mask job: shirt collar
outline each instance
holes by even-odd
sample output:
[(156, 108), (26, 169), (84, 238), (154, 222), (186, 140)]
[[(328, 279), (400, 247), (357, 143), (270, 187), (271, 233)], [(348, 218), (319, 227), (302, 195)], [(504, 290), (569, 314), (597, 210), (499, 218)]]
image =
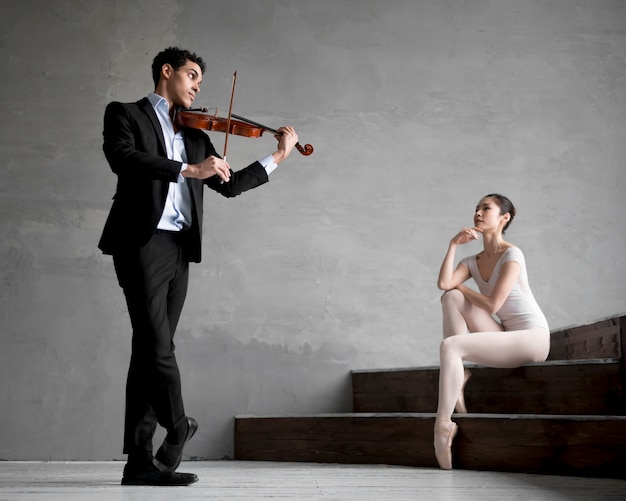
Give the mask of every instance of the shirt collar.
[(150, 93), (147, 97), (150, 102), (155, 109), (159, 108), (163, 108), (166, 112), (169, 112), (169, 104), (166, 99), (159, 95), (155, 93)]

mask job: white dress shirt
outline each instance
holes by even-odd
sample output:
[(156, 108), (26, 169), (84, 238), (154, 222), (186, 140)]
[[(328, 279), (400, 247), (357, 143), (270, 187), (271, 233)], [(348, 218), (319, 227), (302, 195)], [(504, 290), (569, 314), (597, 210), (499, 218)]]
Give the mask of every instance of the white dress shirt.
[[(169, 113), (169, 105), (166, 99), (154, 93), (151, 93), (147, 96), (154, 109), (162, 128), (166, 149), (167, 157), (172, 160), (182, 162), (181, 173), (178, 177), (177, 182), (170, 182), (166, 201), (163, 213), (157, 227), (158, 229), (174, 231), (179, 231), (190, 226), (192, 222), (191, 203), (191, 193), (182, 173), (187, 169), (187, 158), (184, 143), (183, 130), (175, 132)], [(271, 154), (258, 161), (265, 168), (268, 176), (277, 166)]]

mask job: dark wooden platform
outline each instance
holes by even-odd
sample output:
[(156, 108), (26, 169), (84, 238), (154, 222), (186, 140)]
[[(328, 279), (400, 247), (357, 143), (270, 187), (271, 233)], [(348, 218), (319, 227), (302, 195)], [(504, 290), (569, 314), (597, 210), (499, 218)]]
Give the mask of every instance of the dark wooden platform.
[[(515, 369), (494, 369), (472, 365), (472, 377), (465, 390), (469, 414), (453, 416), (460, 430), (453, 447), (454, 468), (462, 469), (553, 474), (626, 479), (626, 383), (623, 352), (626, 318), (621, 316), (588, 325), (552, 332), (552, 350), (548, 361)], [(360, 371), (352, 372), (354, 413), (305, 416), (237, 416), (235, 420), (235, 459), (246, 460), (298, 461), (363, 464), (386, 464), (437, 467), (433, 451), (433, 427), (437, 396), (438, 367)]]
[[(626, 478), (626, 416), (592, 416), (468, 414), (455, 417), (460, 431), (455, 440), (453, 462), (455, 468), (464, 469), (586, 476), (613, 478)], [(357, 413), (286, 417), (277, 416), (271, 417), (239, 416), (236, 421), (236, 459), (361, 464), (387, 464), (438, 468), (433, 451), (433, 438), (434, 414), (402, 413)]]
[[(466, 406), (474, 413), (563, 414), (585, 414), (620, 415), (626, 412), (620, 359), (595, 359), (590, 360), (555, 361), (529, 365), (514, 369), (498, 369), (469, 366), (472, 376), (465, 389)], [(352, 376), (354, 412), (436, 412), (439, 374), (438, 366), (419, 369), (402, 369), (378, 371), (353, 371)]]

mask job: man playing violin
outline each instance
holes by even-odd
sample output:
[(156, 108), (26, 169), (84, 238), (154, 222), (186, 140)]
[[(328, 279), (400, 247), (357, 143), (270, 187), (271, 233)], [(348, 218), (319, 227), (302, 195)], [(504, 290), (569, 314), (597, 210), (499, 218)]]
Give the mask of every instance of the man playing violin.
[[(197, 430), (197, 421), (185, 415), (173, 340), (187, 291), (189, 262), (200, 262), (203, 213), (203, 190), (205, 186), (226, 197), (234, 197), (267, 182), (269, 173), (288, 157), (299, 138), (292, 127), (278, 128), (276, 151), (236, 172), (220, 157), (206, 133), (201, 130), (179, 126), (172, 121), (177, 108), (190, 108), (200, 88), (206, 63), (196, 54), (173, 47), (160, 52), (153, 61), (152, 69), (155, 91), (135, 103), (112, 102), (105, 108), (103, 150), (111, 169), (117, 176), (117, 189), (99, 244), (104, 254), (112, 255), (117, 277), (125, 296), (132, 327), (132, 349), (127, 381), (124, 441), (124, 453), (128, 455), (122, 480), (123, 485), (187, 485), (199, 480), (195, 474), (177, 472), (185, 445)], [(154, 456), (152, 441), (158, 423), (168, 431), (163, 443)]]

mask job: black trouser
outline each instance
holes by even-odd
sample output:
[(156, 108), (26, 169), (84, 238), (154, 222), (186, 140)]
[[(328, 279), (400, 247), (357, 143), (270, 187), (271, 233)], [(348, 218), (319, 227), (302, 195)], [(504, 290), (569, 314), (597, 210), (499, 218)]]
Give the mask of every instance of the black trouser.
[(189, 264), (184, 258), (182, 235), (158, 231), (144, 247), (113, 256), (117, 277), (125, 295), (133, 331), (132, 338), (132, 351), (127, 381), (124, 444), (124, 454), (152, 452), (152, 439), (158, 423), (170, 432), (183, 420), (185, 415), (182, 397), (180, 376), (174, 352), (175, 348), (173, 338), (187, 292)]

